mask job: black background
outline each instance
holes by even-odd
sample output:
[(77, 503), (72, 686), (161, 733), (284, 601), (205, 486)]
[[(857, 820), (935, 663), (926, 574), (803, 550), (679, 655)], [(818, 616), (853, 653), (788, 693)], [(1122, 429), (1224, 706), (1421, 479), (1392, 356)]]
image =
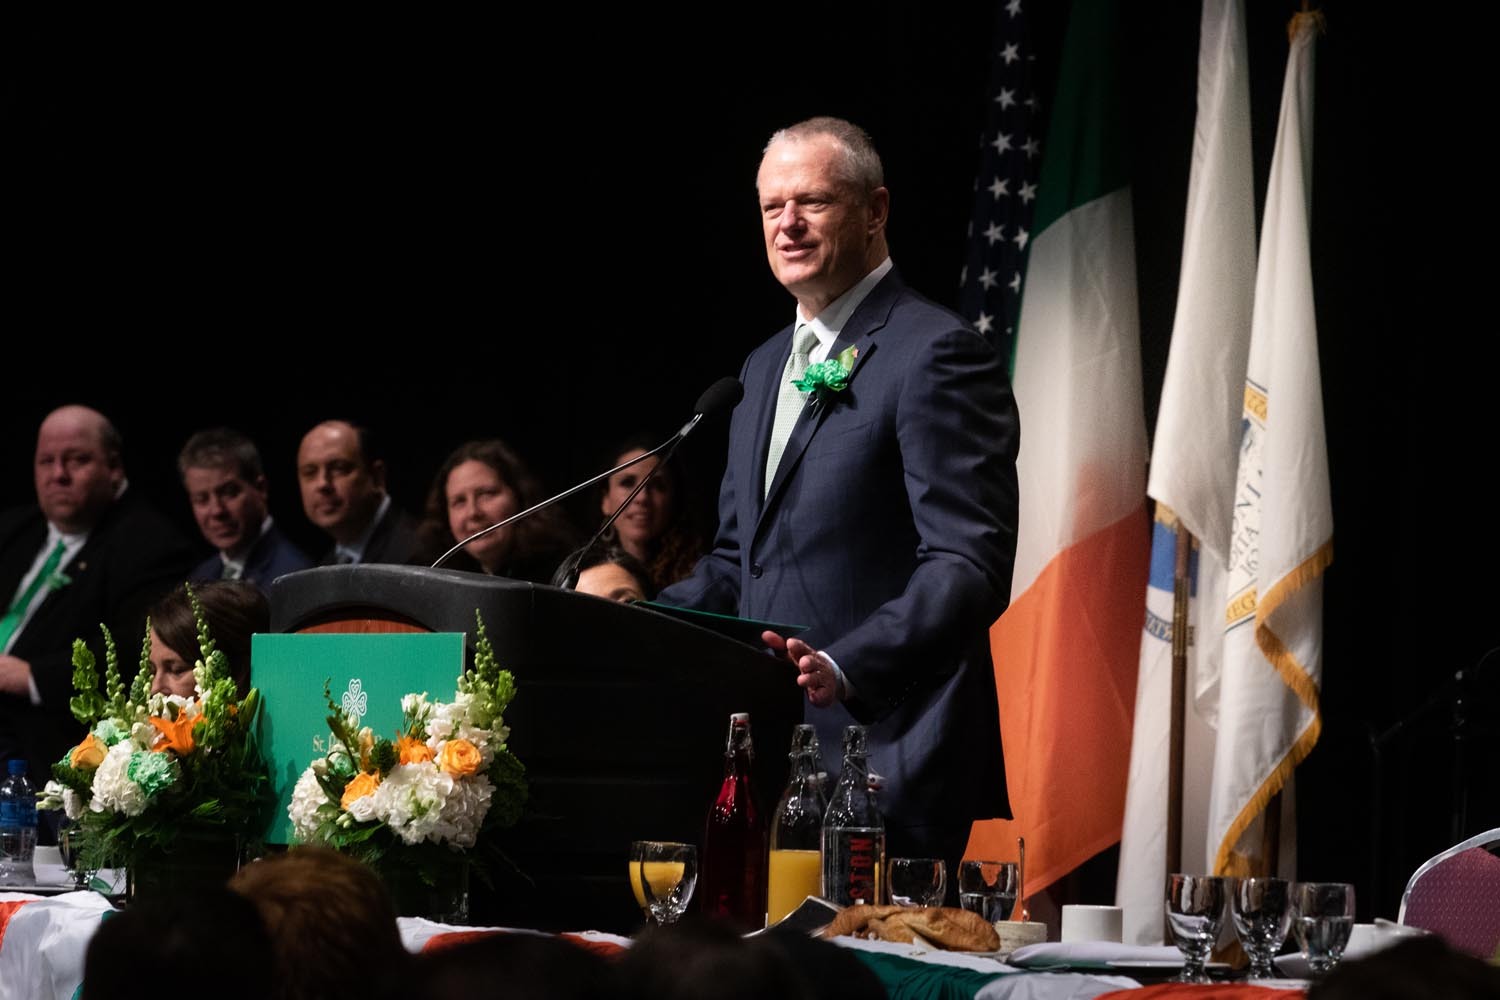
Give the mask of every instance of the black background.
[[(278, 521), (311, 548), (319, 541), (301, 514), (292, 473), (296, 442), (312, 423), (332, 415), (370, 422), (387, 436), (393, 494), (415, 510), (445, 452), (469, 437), (504, 436), (558, 489), (603, 467), (610, 443), (631, 429), (675, 430), (702, 390), (793, 314), (791, 301), (769, 276), (759, 241), (752, 184), (761, 146), (772, 129), (814, 114), (839, 114), (865, 125), (882, 151), (893, 196), (891, 250), (909, 283), (942, 302), (955, 300), (987, 81), (992, 11), (980, 6), (887, 2), (798, 5), (795, 13), (730, 4), (692, 14), (554, 7), (513, 15), (427, 12), (111, 14), (8, 8), (0, 17), (0, 234), (4, 332), (0, 502), (27, 502), (34, 426), (53, 405), (81, 401), (107, 412), (125, 433), (130, 478), (193, 530), (172, 463), (191, 431), (224, 422), (253, 434), (266, 457)], [(1415, 864), (1466, 834), (1498, 825), (1494, 681), (1481, 681), (1467, 705), (1469, 745), (1457, 755), (1445, 682), (1497, 643), (1491, 604), (1494, 545), (1482, 483), (1492, 421), (1459, 418), (1455, 402), (1484, 398), (1486, 369), (1471, 359), (1483, 326), (1466, 314), (1482, 263), (1461, 241), (1483, 208), (1466, 114), (1484, 65), (1464, 55), (1463, 24), (1430, 27), (1368, 4), (1332, 2), (1317, 58), (1313, 258), (1335, 514), (1335, 563), (1326, 578), (1325, 735), (1298, 776), (1301, 874), (1358, 884), (1361, 917), (1394, 916), (1398, 892)], [(1174, 306), (1195, 103), (1198, 8), (1188, 4), (1133, 8), (1127, 35), (1146, 413), (1154, 416)], [(1294, 4), (1248, 4), (1257, 198), (1264, 195)], [(723, 465), (724, 422), (705, 425), (683, 450), (707, 504)], [(1043, 77), (1053, 70), (1066, 8), (1033, 3), (1032, 26)], [(1408, 719), (1376, 771), (1370, 737)], [(591, 528), (597, 515), (577, 503), (573, 516)]]

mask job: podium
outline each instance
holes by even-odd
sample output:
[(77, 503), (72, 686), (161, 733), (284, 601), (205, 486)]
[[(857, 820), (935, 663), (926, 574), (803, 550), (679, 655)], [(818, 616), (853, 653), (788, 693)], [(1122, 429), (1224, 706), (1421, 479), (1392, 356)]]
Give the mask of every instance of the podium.
[[(461, 571), (387, 565), (321, 567), (282, 576), (270, 588), (273, 633), (460, 632), (466, 634), (466, 657), (472, 662), (476, 608), (482, 615), (499, 663), (515, 675), (518, 692), (505, 717), (512, 730), (508, 745), (526, 767), (531, 796), (523, 821), (504, 835), (503, 847), (523, 876), (497, 871), (495, 891), (472, 886), (473, 922), (556, 930), (597, 929), (628, 933), (643, 922), (626, 875), (630, 841), (651, 838), (701, 844), (705, 820), (721, 780), (725, 739), (731, 712), (750, 712), (756, 749), (754, 797), (768, 820), (787, 778), (787, 753), (792, 727), (802, 720), (802, 698), (792, 667), (749, 645), (660, 613), (556, 588)], [(276, 713), (274, 692), (267, 692), (266, 711)], [(431, 693), (435, 700), (450, 700), (452, 690)]]

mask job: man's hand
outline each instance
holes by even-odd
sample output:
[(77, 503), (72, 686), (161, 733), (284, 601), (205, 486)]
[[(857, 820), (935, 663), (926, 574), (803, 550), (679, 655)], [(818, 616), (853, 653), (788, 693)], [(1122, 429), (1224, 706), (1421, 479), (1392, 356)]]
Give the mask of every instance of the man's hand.
[(30, 700), (31, 669), (28, 662), (17, 657), (8, 654), (0, 656), (0, 693), (12, 694)]
[(799, 674), (797, 682), (805, 691), (811, 704), (817, 707), (827, 707), (839, 700), (841, 694), (838, 674), (826, 654), (813, 648), (806, 642), (797, 638), (783, 639), (778, 633), (767, 631), (762, 634), (762, 641), (776, 653), (784, 656), (797, 667)]

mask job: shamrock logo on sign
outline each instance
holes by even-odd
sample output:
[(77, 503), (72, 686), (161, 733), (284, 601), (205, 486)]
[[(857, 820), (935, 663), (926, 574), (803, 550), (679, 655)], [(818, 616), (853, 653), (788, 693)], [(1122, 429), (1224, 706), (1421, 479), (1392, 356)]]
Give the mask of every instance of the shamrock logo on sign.
[(341, 704), (345, 713), (361, 718), (365, 715), (367, 710), (368, 696), (362, 689), (362, 680), (355, 678), (350, 681), (348, 689), (342, 695)]

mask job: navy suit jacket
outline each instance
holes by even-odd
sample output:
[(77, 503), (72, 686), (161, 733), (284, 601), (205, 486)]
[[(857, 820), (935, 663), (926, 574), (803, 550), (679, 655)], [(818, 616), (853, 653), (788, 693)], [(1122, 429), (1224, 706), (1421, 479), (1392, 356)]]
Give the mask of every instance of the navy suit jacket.
[[(363, 549), (361, 564), (426, 564), (432, 560), (427, 554), (428, 548), (421, 537), (417, 521), (393, 503), (377, 522), (369, 540)], [(319, 565), (332, 565), (336, 563), (336, 546), (331, 546), (319, 560)]]
[[(118, 646), (122, 672), (127, 679), (135, 675), (147, 607), (182, 580), (193, 556), (189, 541), (164, 517), (130, 489), (114, 503), (62, 571), (71, 581), (48, 595), (16, 638), (10, 653), (29, 662), (44, 704), (32, 707), (28, 697), (0, 693), (0, 760), (23, 756), (30, 761), (29, 775), (38, 790), (50, 777), (50, 765), (83, 736), (83, 728), (72, 717), (67, 703), (73, 694), (71, 652), (73, 639), (84, 639), (95, 652), (99, 674), (105, 673), (100, 623), (108, 624)], [(47, 537), (47, 523), (35, 506), (0, 514), (0, 599), (8, 604)]]
[[(270, 584), (281, 575), (312, 567), (313, 561), (284, 535), (273, 522), (269, 530), (260, 535), (247, 554), (244, 564), (243, 580), (254, 584), (264, 592), (268, 592)], [(187, 577), (190, 582), (214, 581), (222, 577), (223, 562), (219, 554), (215, 553), (197, 566)]]
[(767, 445), (793, 328), (783, 330), (752, 353), (740, 373), (747, 394), (732, 417), (715, 546), (690, 576), (657, 598), (668, 603), (809, 627), (802, 637), (835, 658), (852, 686), (855, 697), (826, 709), (808, 707), (830, 774), (840, 769), (843, 728), (856, 721), (869, 726), (872, 769), (884, 776), (883, 812), (890, 821), (910, 828), (1009, 815), (987, 629), (1007, 606), (1016, 539), (1018, 416), (1004, 367), (993, 348), (958, 316), (907, 289), (893, 270), (851, 315), (829, 357), (853, 346), (857, 352), (847, 388), (800, 412), (766, 498), (762, 500)]

